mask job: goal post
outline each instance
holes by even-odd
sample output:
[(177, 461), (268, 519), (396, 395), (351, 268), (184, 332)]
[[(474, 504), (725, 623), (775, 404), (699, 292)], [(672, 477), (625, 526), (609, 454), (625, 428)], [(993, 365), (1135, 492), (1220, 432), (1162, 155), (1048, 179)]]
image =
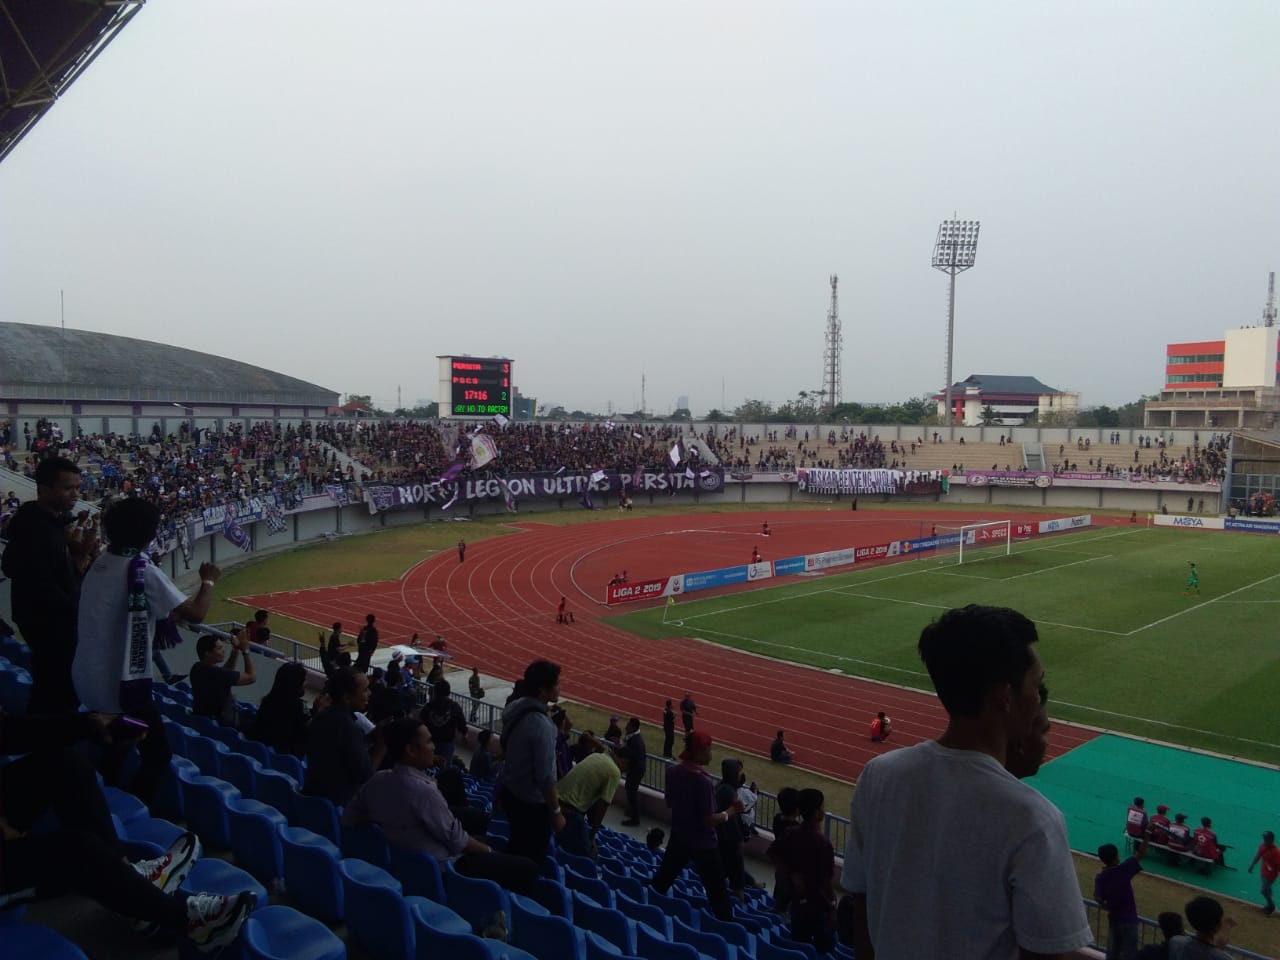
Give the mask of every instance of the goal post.
[(936, 551), (937, 563), (957, 565), (1002, 555), (1007, 556), (1012, 553), (1012, 521), (1005, 520), (953, 526), (937, 525), (936, 532), (941, 542)]

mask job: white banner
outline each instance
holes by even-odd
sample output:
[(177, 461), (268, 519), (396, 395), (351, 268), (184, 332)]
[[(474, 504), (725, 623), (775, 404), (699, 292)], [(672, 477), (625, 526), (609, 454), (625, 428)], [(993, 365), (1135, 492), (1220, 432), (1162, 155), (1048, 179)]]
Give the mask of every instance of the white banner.
[(1226, 529), (1224, 519), (1220, 517), (1203, 517), (1184, 515), (1176, 515), (1154, 514), (1154, 526), (1167, 526), (1222, 530)]

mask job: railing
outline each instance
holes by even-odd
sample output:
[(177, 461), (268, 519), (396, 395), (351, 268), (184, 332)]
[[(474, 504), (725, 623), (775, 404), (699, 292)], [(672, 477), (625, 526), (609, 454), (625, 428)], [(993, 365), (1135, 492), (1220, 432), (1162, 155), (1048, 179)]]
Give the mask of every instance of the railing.
[[(1105, 949), (1107, 937), (1107, 913), (1096, 901), (1085, 898), (1084, 902), (1090, 926), (1094, 936), (1094, 945), (1100, 949)], [(1163, 942), (1163, 936), (1156, 921), (1145, 917), (1139, 917), (1139, 948), (1148, 944), (1158, 944)], [(1231, 956), (1245, 960), (1271, 960), (1270, 957), (1236, 946), (1229, 945), (1223, 950)]]

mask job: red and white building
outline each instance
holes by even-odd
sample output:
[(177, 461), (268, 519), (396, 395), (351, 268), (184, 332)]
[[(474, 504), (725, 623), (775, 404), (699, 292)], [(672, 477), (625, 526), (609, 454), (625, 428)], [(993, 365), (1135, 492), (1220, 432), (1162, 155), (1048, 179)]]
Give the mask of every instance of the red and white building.
[(1222, 429), (1254, 428), (1263, 429), (1275, 426), (1280, 412), (1280, 393), (1277, 389), (1280, 360), (1279, 327), (1257, 326), (1228, 331), (1221, 340), (1167, 344), (1165, 383), (1159, 399), (1146, 403), (1144, 425), (1148, 427), (1204, 427)]

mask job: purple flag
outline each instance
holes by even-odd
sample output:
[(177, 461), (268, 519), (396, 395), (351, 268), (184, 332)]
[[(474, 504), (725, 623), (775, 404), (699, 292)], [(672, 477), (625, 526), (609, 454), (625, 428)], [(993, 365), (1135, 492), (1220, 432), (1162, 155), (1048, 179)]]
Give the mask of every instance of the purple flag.
[(223, 536), (235, 546), (246, 552), (251, 550), (250, 538), (248, 534), (236, 521), (231, 512), (227, 511), (224, 516), (223, 531)]

